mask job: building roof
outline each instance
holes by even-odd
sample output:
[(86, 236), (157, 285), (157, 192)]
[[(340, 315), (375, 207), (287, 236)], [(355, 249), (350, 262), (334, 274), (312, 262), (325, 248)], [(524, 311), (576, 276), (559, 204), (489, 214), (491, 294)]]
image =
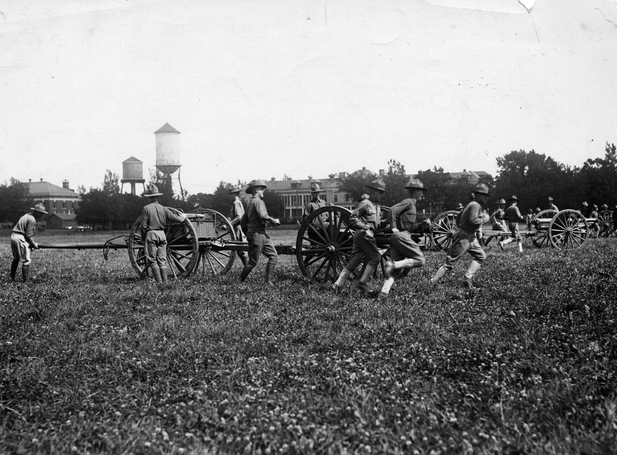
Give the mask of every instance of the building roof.
[(181, 133), (167, 123), (165, 123), (162, 127), (157, 130), (154, 134), (161, 133), (175, 133), (179, 134)]
[(69, 189), (63, 188), (45, 181), (41, 181), (37, 182), (28, 182), (30, 196), (36, 199), (43, 199), (52, 197), (70, 199), (79, 199), (80, 195)]
[(311, 188), (311, 184), (317, 183), (324, 189), (333, 187), (338, 190), (338, 180), (328, 178), (324, 179), (284, 180), (266, 181), (269, 190), (280, 191), (290, 190), (297, 191), (304, 191), (310, 194)]
[(125, 163), (130, 163), (128, 162), (137, 163), (142, 163), (142, 161), (132, 156), (129, 158), (122, 162)]
[(76, 215), (74, 214), (60, 213), (51, 213), (47, 218), (48, 221), (51, 218), (56, 217), (63, 221), (73, 221), (76, 219)]

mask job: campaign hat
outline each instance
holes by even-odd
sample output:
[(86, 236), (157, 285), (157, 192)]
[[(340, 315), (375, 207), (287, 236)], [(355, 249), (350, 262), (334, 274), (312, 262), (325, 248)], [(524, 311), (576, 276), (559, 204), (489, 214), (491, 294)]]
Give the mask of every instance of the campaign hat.
[(512, 201), (518, 201), (518, 200), (517, 196), (513, 195), (512, 195), (509, 200)]
[(318, 183), (312, 183), (311, 186), (311, 193), (318, 193), (322, 191)]
[(48, 214), (48, 213), (45, 208), (44, 204), (39, 202), (40, 203), (35, 204), (35, 206), (31, 208), (30, 209), (30, 210), (39, 212), (45, 215)]
[(588, 207), (588, 204), (585, 200), (582, 204), (582, 206), (587, 207)]
[(423, 183), (420, 179), (416, 179), (412, 177), (405, 187), (405, 189), (414, 190), (418, 189), (424, 191), (428, 191), (428, 188), (425, 188)]
[(549, 202), (553, 202), (553, 198), (550, 196), (549, 195), (548, 200)]
[(375, 179), (370, 183), (365, 186), (368, 188), (372, 188), (382, 192), (386, 192), (385, 189), (385, 183), (380, 179)]
[(505, 199), (501, 198), (498, 202), (499, 205), (505, 205), (506, 203)]
[(476, 185), (473, 191), (473, 193), (483, 194), (489, 196), (490, 196), (489, 190), (487, 185), (480, 183)]
[(463, 204), (459, 202), (456, 207), (457, 210), (462, 210), (464, 209)]
[(234, 186), (230, 187), (228, 191), (230, 195), (231, 194), (240, 193), (241, 189), (241, 187), (236, 185), (237, 186)]
[(257, 180), (253, 180), (250, 182), (245, 190), (246, 193), (250, 194), (253, 188), (260, 188), (267, 189), (268, 187), (264, 180), (260, 179), (255, 179)]
[(156, 185), (152, 183), (148, 185), (144, 194), (144, 196), (149, 198), (154, 197), (158, 197), (162, 195), (161, 191), (160, 193), (157, 186)]

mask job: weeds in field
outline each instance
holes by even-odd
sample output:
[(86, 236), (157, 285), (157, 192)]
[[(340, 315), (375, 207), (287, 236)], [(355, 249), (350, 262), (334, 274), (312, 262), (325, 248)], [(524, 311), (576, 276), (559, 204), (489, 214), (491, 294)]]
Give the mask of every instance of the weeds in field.
[(36, 251), (29, 286), (8, 282), (8, 249), (3, 245), (6, 274), (0, 283), (0, 452), (5, 453), (502, 453), (612, 453), (617, 445), (617, 317), (616, 240), (588, 241), (581, 250), (530, 249), (523, 254), (492, 251), (477, 277), (483, 287), (475, 292), (462, 291), (457, 282), (464, 264), (432, 289), (428, 280), (443, 260), (443, 253), (428, 253), (427, 265), (396, 283), (388, 300), (379, 302), (349, 294), (333, 295), (325, 285), (305, 282), (292, 257), (283, 257), (272, 288), (261, 284), (261, 268), (246, 283), (238, 284), (238, 265), (226, 276), (210, 279), (197, 276), (162, 288), (136, 278), (124, 253), (115, 251), (107, 262), (95, 251)]

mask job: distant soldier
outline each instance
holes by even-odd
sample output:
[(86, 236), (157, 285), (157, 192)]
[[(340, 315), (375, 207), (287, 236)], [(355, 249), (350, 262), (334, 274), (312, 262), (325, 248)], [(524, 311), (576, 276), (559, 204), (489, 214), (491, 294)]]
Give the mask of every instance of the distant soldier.
[(580, 211), (583, 216), (583, 217), (587, 218), (589, 213), (589, 204), (585, 201), (584, 201), (581, 206), (581, 210)]
[(505, 223), (505, 208), (506, 202), (503, 198), (498, 201), (498, 208), (494, 211), (490, 217), (490, 221), (492, 224), (492, 229), (494, 230), (507, 232), (507, 227)]
[(244, 282), (253, 269), (257, 264), (262, 253), (268, 260), (265, 273), (265, 282), (269, 284), (273, 274), (278, 260), (278, 256), (275, 248), (270, 238), (266, 232), (266, 227), (268, 223), (275, 225), (280, 225), (279, 219), (274, 218), (269, 215), (264, 201), (263, 196), (267, 186), (264, 180), (252, 180), (245, 190), (247, 194), (251, 194), (252, 198), (242, 219), (241, 224), (246, 227), (248, 241), (249, 243), (249, 260), (241, 272), (240, 281)]
[(560, 211), (559, 210), (558, 207), (554, 204), (554, 200), (553, 199), (550, 195), (548, 198), (548, 209), (553, 210), (556, 212)]
[(512, 237), (503, 240), (499, 242), (499, 247), (503, 250), (505, 245), (506, 245), (514, 240), (517, 242), (519, 251), (521, 253), (523, 252), (522, 239), (521, 235), (520, 235), (518, 223), (523, 220), (523, 218), (517, 205), (518, 199), (514, 194), (509, 200), (511, 205), (506, 209), (505, 218), (508, 222), (508, 226), (511, 233), (512, 233)]
[(527, 225), (527, 230), (530, 231), (532, 230), (532, 224), (534, 216), (534, 213), (532, 209), (530, 208), (527, 213), (525, 217), (526, 227)]
[(453, 269), (453, 264), (468, 252), (473, 258), (461, 282), (468, 289), (474, 289), (473, 278), (475, 274), (486, 258), (486, 254), (480, 243), (477, 234), (480, 230), (483, 224), (489, 221), (489, 215), (483, 207), (486, 203), (489, 196), (489, 191), (487, 185), (483, 184), (477, 184), (474, 190), (474, 199), (465, 207), (460, 216), (460, 221), (458, 228), (453, 237), (451, 245), (446, 258), (445, 264), (440, 267), (431, 280), (431, 284), (434, 284), (442, 278), (445, 274)]
[(159, 203), (159, 199), (162, 194), (154, 184), (149, 184), (144, 196), (151, 200), (142, 210), (141, 234), (144, 241), (144, 253), (147, 265), (150, 269), (153, 277), (157, 283), (164, 283), (168, 281), (167, 242), (165, 231), (169, 224), (176, 223), (181, 223), (186, 219), (186, 215), (175, 210), (164, 206)]
[(455, 208), (455, 210), (459, 212), (463, 210), (464, 208), (463, 204), (459, 202), (459, 204), (458, 202)]
[(375, 269), (382, 259), (374, 234), (384, 226), (381, 217), (381, 209), (379, 203), (385, 191), (385, 183), (380, 179), (376, 179), (366, 186), (368, 198), (364, 199), (355, 207), (350, 216), (349, 221), (350, 226), (354, 231), (351, 257), (333, 285), (333, 289), (335, 293), (340, 291), (353, 271), (365, 260), (364, 270), (356, 288), (363, 293), (369, 293), (368, 283)]
[(30, 212), (22, 216), (14, 227), (11, 236), (11, 247), (13, 260), (11, 266), (11, 280), (15, 281), (17, 269), (21, 261), (22, 267), (22, 276), (23, 282), (29, 281), (29, 269), (31, 262), (31, 257), (30, 250), (34, 250), (38, 249), (38, 245), (33, 239), (37, 222), (48, 213), (42, 203), (37, 203), (34, 207), (30, 209)]
[[(229, 214), (229, 219), (234, 230), (235, 236), (238, 241), (246, 242), (247, 239), (241, 228), (240, 222), (245, 212), (244, 206), (240, 197), (241, 186), (234, 186), (229, 190), (229, 194), (233, 197), (233, 202)], [(247, 251), (238, 251), (237, 253), (244, 267), (248, 264), (248, 255)]]
[(391, 260), (386, 262), (385, 267), (386, 278), (381, 290), (377, 295), (378, 298), (386, 298), (394, 281), (394, 272), (398, 270), (416, 268), (424, 266), (426, 261), (423, 253), (412, 237), (413, 232), (422, 232), (430, 223), (429, 217), (419, 222), (416, 221), (416, 202), (422, 200), (427, 189), (419, 179), (412, 178), (405, 188), (409, 192), (409, 197), (391, 207), (389, 215), (389, 223), (393, 233), (389, 240)]
[[(303, 220), (307, 218), (311, 213), (320, 208), (326, 206), (326, 202), (320, 198), (321, 187), (316, 182), (311, 185), (311, 199), (304, 208), (303, 215)], [(322, 228), (320, 222), (319, 217), (313, 220), (313, 226), (318, 230)], [(322, 224), (326, 221), (325, 217), (321, 217)]]

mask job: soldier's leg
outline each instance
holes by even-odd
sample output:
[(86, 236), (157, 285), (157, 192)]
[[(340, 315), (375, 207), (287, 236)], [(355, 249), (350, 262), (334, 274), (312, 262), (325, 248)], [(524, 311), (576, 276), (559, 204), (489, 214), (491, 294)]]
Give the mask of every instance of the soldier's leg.
[(270, 283), (273, 274), (277, 264), (278, 259), (278, 255), (274, 246), (268, 235), (267, 238), (265, 243), (263, 249), (262, 253), (268, 258), (268, 262), (266, 266), (265, 277), (265, 282)]
[[(446, 261), (438, 270), (430, 280), (431, 284), (437, 283), (445, 274), (450, 272), (453, 268), (453, 264), (468, 251), (471, 243), (469, 235), (463, 235), (460, 230), (454, 234), (451, 246), (447, 254)], [(477, 241), (474, 235), (473, 239)]]
[(249, 244), (249, 249), (248, 253), (249, 259), (248, 263), (244, 267), (241, 273), (240, 280), (242, 282), (246, 281), (245, 280), (257, 264), (259, 260), (265, 240), (265, 235), (257, 233), (250, 233), (248, 238)]

